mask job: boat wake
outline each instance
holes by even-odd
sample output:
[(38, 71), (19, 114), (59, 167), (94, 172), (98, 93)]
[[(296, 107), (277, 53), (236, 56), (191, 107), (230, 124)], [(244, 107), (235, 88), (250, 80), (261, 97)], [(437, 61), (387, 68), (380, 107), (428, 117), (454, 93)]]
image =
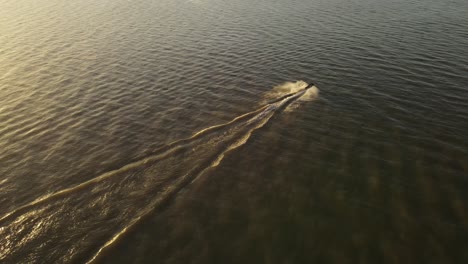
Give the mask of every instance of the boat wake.
[(171, 143), (155, 151), (152, 155), (113, 171), (108, 172), (81, 184), (40, 198), (9, 213), (0, 219), (0, 263), (38, 263), (77, 262), (93, 263), (120, 238), (136, 225), (147, 215), (167, 205), (179, 191), (202, 175), (220, 164), (227, 153), (245, 144), (253, 132), (262, 127), (276, 114), (284, 110), (289, 106), (305, 100), (311, 100), (317, 96), (319, 89), (302, 81), (277, 87), (269, 96), (269, 99), (276, 98), (258, 109), (240, 116), (227, 123), (207, 128), (196, 133), (192, 137)]

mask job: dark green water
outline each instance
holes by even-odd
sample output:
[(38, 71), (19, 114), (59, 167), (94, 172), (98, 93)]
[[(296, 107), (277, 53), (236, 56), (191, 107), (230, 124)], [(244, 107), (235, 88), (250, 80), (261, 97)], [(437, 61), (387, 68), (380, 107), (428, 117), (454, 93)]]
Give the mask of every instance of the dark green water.
[[(112, 1), (0, 0), (0, 217), (0, 263), (272, 263), (468, 263), (468, 52), (468, 1), (334, 0), (330, 1), (164, 0)], [(315, 83), (321, 93), (305, 101), (302, 92), (286, 87), (273, 93), (271, 88), (297, 79)], [(293, 93), (281, 101), (274, 99)]]

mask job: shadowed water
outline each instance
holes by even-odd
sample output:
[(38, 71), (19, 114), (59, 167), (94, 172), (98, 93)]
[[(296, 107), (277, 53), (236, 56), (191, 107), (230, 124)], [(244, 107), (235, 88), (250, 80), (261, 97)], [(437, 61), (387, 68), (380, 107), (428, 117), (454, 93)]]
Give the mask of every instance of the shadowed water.
[[(467, 263), (468, 239), (468, 104), (467, 1), (301, 0), (288, 1), (206, 0), (116, 1), (0, 0), (0, 247), (0, 260), (7, 263), (86, 262), (98, 255), (96, 262), (119, 263), (406, 263)], [(320, 96), (302, 94), (301, 100), (290, 96), (301, 83), (280, 85), (293, 80), (313, 81), (320, 89)], [(191, 138), (198, 131), (221, 124), (225, 124)]]

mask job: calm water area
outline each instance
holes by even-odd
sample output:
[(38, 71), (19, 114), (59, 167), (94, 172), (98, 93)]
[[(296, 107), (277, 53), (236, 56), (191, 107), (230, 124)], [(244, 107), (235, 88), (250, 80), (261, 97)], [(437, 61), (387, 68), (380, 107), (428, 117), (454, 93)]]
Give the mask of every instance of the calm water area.
[(0, 0), (0, 263), (401, 263), (468, 263), (468, 1), (460, 0), (79, 0)]

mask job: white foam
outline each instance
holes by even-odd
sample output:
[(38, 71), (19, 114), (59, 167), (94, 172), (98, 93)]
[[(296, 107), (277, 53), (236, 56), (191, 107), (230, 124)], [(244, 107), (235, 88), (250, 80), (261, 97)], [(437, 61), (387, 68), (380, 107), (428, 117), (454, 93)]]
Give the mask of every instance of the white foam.
[(278, 85), (274, 87), (264, 95), (264, 99), (260, 101), (260, 104), (263, 105), (267, 104), (269, 101), (274, 100), (280, 98), (289, 94), (295, 93), (304, 89), (309, 85), (305, 82), (301, 80), (293, 82), (286, 82), (280, 85)]
[(314, 100), (318, 97), (319, 93), (319, 90), (315, 85), (306, 90), (304, 94), (298, 99), (301, 101), (310, 101)]
[(298, 92), (304, 89), (308, 86), (308, 83), (305, 82), (301, 80), (294, 82), (287, 82), (285, 83), (274, 87), (273, 90), (276, 93), (283, 95), (285, 95)]
[(306, 90), (298, 99), (286, 107), (285, 112), (291, 112), (298, 108), (301, 104), (301, 103), (315, 100), (318, 97), (319, 93), (319, 89), (314, 85)]

